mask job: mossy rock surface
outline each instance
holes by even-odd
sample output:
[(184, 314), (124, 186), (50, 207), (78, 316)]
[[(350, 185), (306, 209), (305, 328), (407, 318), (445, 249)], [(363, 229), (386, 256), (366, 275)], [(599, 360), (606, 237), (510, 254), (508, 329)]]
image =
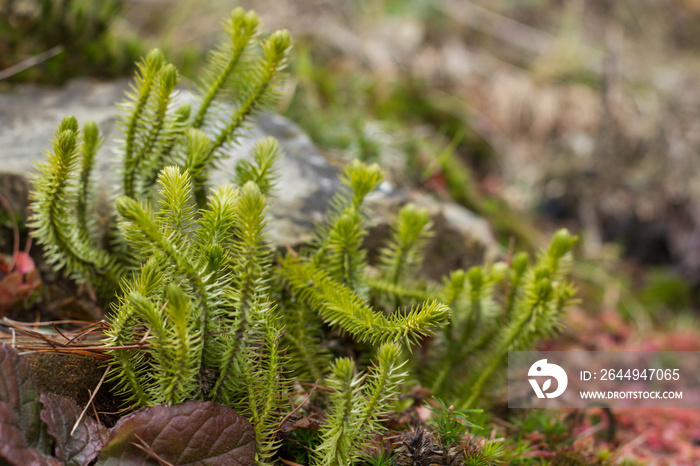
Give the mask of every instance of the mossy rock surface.
[[(97, 387), (106, 369), (106, 365), (99, 359), (86, 355), (63, 353), (38, 353), (25, 356), (36, 377), (37, 383), (40, 391), (66, 396), (72, 399), (80, 406), (84, 406), (88, 404), (91, 394)], [(123, 407), (119, 399), (115, 397), (108, 382), (104, 382), (97, 393), (94, 400), (95, 409), (99, 412), (114, 413)]]

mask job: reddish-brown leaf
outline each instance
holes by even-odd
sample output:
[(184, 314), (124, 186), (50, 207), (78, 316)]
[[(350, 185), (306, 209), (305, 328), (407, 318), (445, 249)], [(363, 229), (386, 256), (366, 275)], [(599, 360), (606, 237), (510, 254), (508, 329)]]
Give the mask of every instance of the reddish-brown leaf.
[(253, 428), (247, 420), (230, 408), (210, 402), (201, 402), (192, 401), (168, 407), (163, 405), (143, 409), (121, 419), (114, 427), (109, 441), (102, 451), (97, 465), (139, 465), (154, 464), (152, 455), (147, 454), (143, 449), (148, 449), (160, 459), (172, 464), (183, 465), (221, 465), (246, 466), (254, 464), (255, 450), (255, 436)]
[(47, 432), (55, 439), (54, 455), (68, 466), (80, 466), (90, 464), (98, 455), (104, 445), (108, 433), (106, 428), (87, 417), (83, 417), (72, 436), (71, 431), (81, 413), (80, 407), (70, 398), (50, 393), (41, 393), (40, 400), (44, 406), (41, 412), (41, 418), (47, 426)]
[(19, 356), (10, 345), (0, 342), (0, 425), (2, 429), (0, 436), (1, 442), (0, 457), (5, 458), (13, 464), (33, 464), (32, 461), (21, 462), (14, 456), (6, 455), (26, 454), (28, 459), (36, 453), (42, 456), (50, 454), (52, 442), (40, 417), (41, 406), (38, 389), (26, 361)]
[(42, 466), (59, 466), (63, 464), (53, 458), (47, 457), (34, 448), (29, 447), (23, 434), (18, 427), (19, 421), (15, 412), (6, 402), (0, 402), (0, 459), (0, 463), (21, 466), (25, 465)]

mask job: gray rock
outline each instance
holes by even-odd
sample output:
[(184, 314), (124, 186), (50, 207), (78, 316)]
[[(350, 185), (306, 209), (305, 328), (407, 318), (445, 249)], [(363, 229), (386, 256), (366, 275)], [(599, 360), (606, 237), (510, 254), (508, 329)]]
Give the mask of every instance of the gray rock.
[[(48, 149), (55, 130), (64, 116), (73, 114), (82, 126), (89, 119), (96, 121), (106, 139), (97, 160), (95, 177), (104, 194), (117, 184), (118, 156), (118, 133), (115, 101), (120, 101), (128, 85), (127, 81), (98, 82), (79, 80), (59, 89), (30, 86), (14, 87), (10, 93), (0, 93), (0, 171), (28, 176), (37, 162), (44, 159), (43, 152)], [(340, 186), (337, 176), (338, 170), (326, 161), (299, 127), (280, 115), (262, 114), (254, 126), (244, 133), (230, 149), (231, 157), (212, 173), (212, 183), (225, 183), (232, 179), (236, 161), (249, 155), (256, 141), (265, 136), (274, 136), (285, 154), (278, 167), (280, 176), (276, 199), (271, 202), (270, 239), (279, 247), (298, 246), (312, 240), (314, 225), (321, 221), (331, 198)], [(486, 222), (458, 205), (439, 203), (424, 195), (398, 192), (386, 182), (372, 197), (377, 207), (373, 220), (374, 226), (368, 244), (374, 246), (389, 233), (388, 220), (404, 202), (412, 201), (429, 208), (434, 216), (437, 234), (430, 246), (426, 273), (434, 277), (455, 267), (464, 267), (493, 258), (498, 254), (499, 248)], [(189, 101), (196, 98), (185, 90), (178, 98)]]
[(439, 280), (446, 274), (458, 268), (467, 269), (472, 266), (494, 261), (505, 252), (497, 242), (487, 221), (465, 208), (453, 202), (439, 202), (432, 197), (420, 192), (410, 192), (394, 191), (390, 193), (380, 191), (372, 196), (373, 205), (372, 226), (367, 242), (369, 251), (377, 251), (390, 235), (390, 221), (403, 204), (410, 202), (427, 209), (431, 215), (434, 234), (427, 244), (425, 254), (426, 260), (421, 274), (434, 280)]
[[(50, 148), (50, 142), (58, 125), (66, 115), (75, 115), (81, 124), (90, 119), (98, 123), (108, 142), (107, 147), (113, 141), (116, 131), (116, 116), (114, 103), (121, 99), (129, 82), (125, 80), (106, 83), (80, 80), (72, 82), (63, 88), (49, 88), (30, 85), (13, 87), (10, 92), (0, 93), (0, 159), (2, 163), (0, 170), (7, 172), (28, 175), (37, 161), (43, 160), (43, 151)], [(103, 153), (98, 161), (102, 162), (106, 159)]]

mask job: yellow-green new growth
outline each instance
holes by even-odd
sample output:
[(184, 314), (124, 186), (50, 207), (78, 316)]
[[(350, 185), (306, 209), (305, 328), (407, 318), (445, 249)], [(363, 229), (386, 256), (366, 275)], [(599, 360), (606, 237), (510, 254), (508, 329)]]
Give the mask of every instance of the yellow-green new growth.
[[(156, 181), (162, 169), (168, 166), (177, 166), (181, 171), (188, 170), (196, 204), (203, 209), (206, 204), (209, 175), (216, 161), (225, 157), (224, 145), (235, 140), (240, 130), (257, 111), (271, 107), (277, 99), (291, 44), (288, 33), (279, 30), (260, 42), (258, 31), (259, 20), (255, 13), (236, 9), (227, 22), (229, 41), (222, 44), (212, 55), (207, 77), (202, 80), (200, 103), (194, 116), (190, 104), (175, 105), (179, 73), (159, 49), (153, 50), (137, 63), (135, 78), (120, 107), (121, 153), (123, 159), (120, 194), (137, 201), (154, 201), (157, 197)], [(94, 195), (90, 181), (101, 139), (96, 123), (88, 122), (84, 126), (82, 141), (77, 121), (69, 116), (60, 125), (48, 163), (39, 167), (39, 175), (34, 178), (36, 204), (32, 221), (38, 242), (47, 248), (49, 263), (80, 283), (90, 283), (104, 300), (111, 300), (121, 280), (146, 259), (128, 246), (120, 232), (109, 222), (99, 222), (105, 231), (97, 231), (97, 222), (88, 217)], [(260, 173), (248, 173), (251, 166), (243, 164), (238, 172), (259, 184), (263, 193), (270, 193), (273, 175), (267, 172), (278, 157), (276, 144), (265, 140), (255, 151)], [(225, 88), (233, 93), (232, 115), (228, 118), (217, 107), (217, 118), (225, 121), (210, 121), (208, 127), (203, 124), (214, 100)], [(183, 219), (170, 218), (172, 230), (177, 231)], [(110, 238), (108, 248), (96, 239)], [(175, 217), (183, 213), (173, 212)], [(127, 210), (138, 208), (132, 205)]]
[(99, 292), (113, 293), (125, 271), (121, 265), (105, 251), (96, 246), (94, 240), (90, 236), (90, 229), (85, 214), (89, 208), (84, 195), (89, 193), (89, 171), (93, 166), (92, 155), (100, 138), (94, 134), (94, 123), (88, 123), (88, 140), (81, 145), (77, 121), (74, 117), (66, 117), (56, 132), (52, 151), (47, 152), (48, 161), (38, 166), (38, 174), (32, 179), (35, 189), (31, 195), (34, 213), (29, 224), (34, 230), (33, 234), (39, 244), (44, 245), (47, 262), (57, 270), (63, 271), (78, 283), (92, 283)]
[[(144, 406), (178, 403), (190, 399), (207, 399), (231, 406), (248, 417), (256, 428), (259, 462), (264, 463), (270, 459), (277, 447), (275, 428), (287, 399), (289, 384), (282, 374), (284, 362), (279, 342), (283, 329), (276, 323), (268, 281), (270, 272), (272, 250), (265, 240), (266, 202), (257, 184), (250, 180), (237, 190), (228, 185), (214, 189), (207, 198), (207, 208), (196, 211), (191, 197), (192, 187), (188, 172), (173, 166), (163, 169), (158, 179), (159, 201), (154, 208), (147, 202), (140, 203), (124, 196), (116, 201), (121, 219), (119, 225), (130, 248), (138, 254), (151, 258), (124, 288), (110, 323), (105, 344), (120, 347), (146, 342), (149, 346), (138, 350), (113, 350), (115, 370), (112, 376), (132, 402)], [(133, 364), (126, 356), (136, 356)]]
[(355, 463), (357, 453), (361, 451), (369, 439), (370, 434), (383, 429), (380, 423), (389, 412), (389, 403), (398, 393), (398, 388), (408, 374), (402, 371), (401, 353), (399, 347), (392, 344), (384, 344), (378, 349), (375, 365), (364, 378), (361, 374), (355, 375), (355, 364), (349, 358), (339, 358), (335, 360), (326, 384), (334, 391), (331, 397), (331, 408), (325, 424), (321, 429), (321, 443), (316, 450), (316, 464), (320, 466), (345, 466)]
[(327, 324), (349, 334), (359, 342), (368, 342), (374, 345), (390, 342), (404, 344), (408, 348), (420, 341), (423, 337), (433, 334), (435, 328), (439, 328), (446, 324), (451, 316), (449, 307), (437, 301), (427, 302), (404, 313), (394, 313), (387, 316), (380, 312), (375, 311), (352, 290), (330, 278), (326, 272), (318, 269), (310, 262), (303, 262), (287, 256), (281, 263), (283, 271), (291, 289), (300, 300), (318, 313)]
[(214, 137), (214, 142), (210, 152), (216, 153), (223, 145), (229, 141), (251, 116), (260, 110), (270, 107), (278, 100), (280, 83), (282, 78), (281, 71), (286, 67), (291, 44), (291, 40), (288, 31), (276, 31), (262, 42), (263, 55), (247, 68), (234, 97), (235, 109), (228, 121), (221, 121), (222, 127)]
[(537, 264), (527, 272), (522, 281), (521, 291), (515, 302), (512, 319), (506, 328), (499, 333), (496, 339), (489, 359), (480, 372), (476, 373), (464, 383), (470, 387), (461, 398), (457, 405), (461, 409), (473, 407), (486, 384), (497, 369), (501, 367), (509, 351), (515, 351), (530, 347), (539, 339), (549, 337), (558, 329), (563, 311), (570, 303), (575, 291), (574, 287), (564, 279), (564, 272), (568, 269), (570, 261), (570, 251), (577, 239), (565, 230), (559, 230), (554, 236), (548, 248), (541, 252)]
[(258, 36), (259, 19), (255, 13), (251, 11), (247, 13), (240, 7), (233, 10), (229, 18), (223, 24), (228, 37), (229, 41), (219, 45), (217, 49), (211, 52), (209, 63), (205, 76), (200, 85), (200, 90), (203, 95), (202, 102), (193, 122), (193, 128), (199, 128), (203, 125), (205, 117), (216, 97), (221, 94), (225, 87), (230, 87), (234, 90), (243, 85), (247, 85), (240, 76), (241, 68), (245, 69), (248, 62), (252, 59), (250, 47)]
[[(344, 188), (336, 196), (311, 248), (273, 261), (274, 251), (266, 241), (267, 199), (274, 191), (275, 163), (280, 156), (277, 142), (270, 138), (256, 144), (252, 159), (237, 164), (233, 186), (208, 187), (209, 173), (226, 155), (225, 147), (256, 112), (275, 102), (291, 43), (287, 31), (279, 31), (259, 42), (258, 16), (236, 8), (226, 23), (228, 38), (212, 56), (207, 76), (201, 81), (201, 103), (174, 105), (178, 72), (156, 49), (139, 63), (135, 82), (122, 107), (123, 195), (116, 200), (117, 228), (99, 233), (89, 215), (92, 202), (91, 175), (101, 138), (96, 124), (87, 121), (81, 133), (76, 119), (68, 116), (59, 126), (47, 161), (34, 181), (34, 235), (45, 248), (49, 263), (81, 283), (89, 283), (108, 301), (117, 293), (104, 342), (111, 349), (111, 376), (121, 393), (136, 406), (179, 403), (191, 399), (215, 401), (235, 408), (252, 422), (256, 434), (257, 464), (271, 463), (278, 446), (277, 428), (289, 409), (291, 383), (322, 382), (333, 393), (315, 398), (319, 405), (329, 402), (315, 459), (321, 465), (352, 465), (372, 432), (379, 431), (409, 368), (429, 367), (412, 375), (457, 406), (474, 406), (499, 372), (508, 350), (526, 348), (557, 330), (560, 316), (575, 292), (566, 277), (574, 236), (560, 230), (532, 267), (526, 254), (516, 255), (509, 265), (503, 262), (453, 272), (440, 286), (419, 278), (432, 223), (426, 209), (406, 204), (392, 224), (391, 236), (374, 261), (363, 245), (368, 233), (365, 199), (384, 179), (378, 166), (354, 161), (340, 175)], [(332, 357), (370, 352), (374, 364), (363, 373), (350, 358)], [(222, 112), (215, 100), (228, 94), (233, 100), (230, 113)], [(112, 234), (109, 248), (98, 247), (97, 234)], [(425, 343), (425, 350), (411, 353), (412, 345)]]
[(417, 207), (412, 204), (408, 204), (401, 209), (396, 220), (392, 225), (392, 234), (387, 246), (381, 249), (380, 253), (379, 266), (382, 274), (382, 278), (394, 284), (399, 284), (409, 277), (415, 276), (422, 265), (424, 258), (423, 252), (427, 239), (433, 234), (430, 230), (432, 224), (428, 211)]
[[(227, 25), (230, 41), (213, 54), (207, 78), (202, 81), (202, 97), (194, 115), (190, 104), (175, 105), (179, 74), (158, 49), (151, 52), (138, 64), (135, 81), (121, 106), (120, 124), (123, 162), (121, 194), (115, 205), (119, 218), (109, 250), (98, 247), (89, 214), (93, 194), (89, 181), (101, 139), (97, 125), (87, 122), (81, 144), (78, 122), (70, 116), (60, 125), (52, 153), (35, 181), (35, 235), (49, 255), (49, 262), (81, 283), (91, 283), (104, 299), (111, 300), (121, 286), (105, 334), (105, 345), (119, 349), (111, 350), (112, 377), (121, 393), (136, 406), (174, 404), (193, 399), (208, 399), (234, 407), (254, 422), (259, 463), (267, 462), (277, 449), (276, 427), (287, 399), (288, 383), (282, 373), (281, 327), (275, 323), (269, 285), (271, 250), (265, 241), (265, 196), (274, 190), (274, 164), (280, 155), (277, 143), (271, 137), (256, 145), (252, 162), (242, 161), (235, 170), (240, 189), (224, 186), (208, 192), (209, 175), (215, 163), (225, 156), (225, 147), (256, 112), (275, 104), (291, 44), (287, 32), (274, 33), (258, 45), (258, 16), (236, 9)], [(208, 118), (214, 100), (225, 89), (233, 97), (232, 114), (221, 123)], [(223, 114), (217, 106), (217, 120)]]

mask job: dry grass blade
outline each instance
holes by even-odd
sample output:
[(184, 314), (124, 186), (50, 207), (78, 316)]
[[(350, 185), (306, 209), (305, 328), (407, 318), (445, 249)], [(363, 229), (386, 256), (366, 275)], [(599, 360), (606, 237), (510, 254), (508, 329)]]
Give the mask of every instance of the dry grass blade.
[(134, 435), (140, 443), (131, 442), (131, 444), (140, 449), (157, 461), (162, 466), (174, 466), (173, 464), (159, 457), (155, 451), (151, 448), (148, 445), (142, 438), (137, 435), (139, 434), (134, 434)]
[[(4, 317), (0, 325), (8, 328), (9, 332), (0, 331), (0, 341), (8, 340), (22, 355), (38, 353), (64, 353), (79, 354), (105, 360), (110, 359), (105, 353), (108, 349), (102, 345), (103, 331), (107, 325), (104, 321), (92, 322), (69, 320), (30, 323), (18, 322)], [(109, 348), (113, 350), (146, 348), (151, 346), (143, 341), (132, 344)], [(80, 326), (76, 329), (69, 331), (57, 329), (57, 324), (74, 324)], [(42, 326), (52, 331), (41, 331)], [(16, 338), (16, 334), (22, 336)]]
[(317, 387), (318, 381), (316, 381), (313, 387), (310, 391), (306, 398), (296, 407), (291, 411), (280, 421), (278, 425), (278, 429), (280, 429), (283, 424), (295, 413), (303, 406), (307, 403), (313, 393), (316, 391)]
[(281, 462), (288, 466), (303, 466), (303, 465), (284, 459), (280, 459)]
[(0, 71), (0, 80), (3, 80), (44, 62), (63, 52), (65, 48), (61, 45), (57, 45), (39, 54), (33, 56), (8, 68)]
[(87, 410), (93, 403), (95, 397), (102, 385), (110, 369), (111, 368), (107, 368), (101, 378), (91, 395), (89, 400), (76, 421), (69, 435), (72, 436), (75, 431), (81, 422)]

